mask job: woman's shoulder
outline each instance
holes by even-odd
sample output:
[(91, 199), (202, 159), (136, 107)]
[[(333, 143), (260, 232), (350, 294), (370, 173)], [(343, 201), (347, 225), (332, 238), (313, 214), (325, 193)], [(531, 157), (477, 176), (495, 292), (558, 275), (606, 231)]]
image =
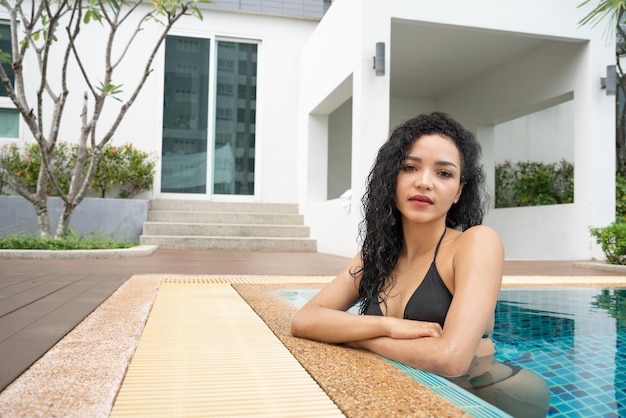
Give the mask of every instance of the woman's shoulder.
[(488, 226), (482, 225), (476, 225), (460, 233), (456, 240), (456, 254), (463, 253), (467, 253), (476, 255), (481, 254), (485, 255), (494, 252), (499, 253), (503, 251), (503, 244), (499, 233), (494, 229)]
[(460, 237), (468, 240), (477, 239), (494, 239), (499, 240), (501, 239), (499, 233), (494, 229), (488, 226), (484, 225), (477, 225), (467, 229), (461, 233)]
[[(442, 278), (450, 289), (456, 289), (458, 284), (466, 278), (477, 277), (494, 277), (494, 287), (501, 278), (501, 269), (504, 259), (504, 248), (499, 235), (495, 229), (487, 226), (478, 225), (463, 231), (455, 230), (445, 251), (438, 266)], [(493, 270), (496, 274), (490, 274)]]

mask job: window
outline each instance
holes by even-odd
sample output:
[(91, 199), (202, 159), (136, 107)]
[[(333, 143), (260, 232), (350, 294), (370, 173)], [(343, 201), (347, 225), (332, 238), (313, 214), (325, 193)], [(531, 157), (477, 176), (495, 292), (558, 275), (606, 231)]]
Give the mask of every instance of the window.
[[(250, 43), (168, 36), (165, 45), (165, 62), (161, 192), (180, 193), (253, 195), (255, 180), (255, 154), (257, 43)], [(213, 129), (209, 129), (208, 116), (211, 112), (214, 116)], [(212, 150), (212, 160), (207, 159), (208, 150)], [(215, 95), (210, 94), (211, 86), (215, 86)], [(209, 53), (212, 48), (216, 48), (216, 56)]]
[[(4, 84), (0, 82), (0, 138), (19, 138), (19, 114), (12, 102), (9, 98)], [(0, 50), (7, 54), (11, 54), (11, 36), (9, 23), (4, 22), (0, 22)], [(2, 62), (2, 66), (9, 77), (14, 84), (14, 75), (12, 67), (9, 63)]]
[(210, 40), (168, 36), (165, 45), (165, 75), (164, 88), (161, 186), (162, 192), (181, 193), (206, 193), (207, 142), (209, 62)]
[(7, 138), (18, 138), (19, 134), (19, 115), (18, 111), (14, 109), (0, 108), (0, 137)]
[(232, 84), (218, 83), (217, 86), (217, 94), (219, 95), (228, 96), (232, 96), (233, 94), (233, 86)]
[[(217, 115), (218, 122), (221, 116), (227, 116), (229, 122), (222, 123), (216, 123), (216, 135), (220, 137), (227, 132), (232, 140), (222, 144), (215, 143), (214, 160), (213, 193), (220, 194), (253, 195), (255, 182), (255, 149), (257, 44), (248, 43), (217, 41), (218, 67), (216, 75), (221, 84), (229, 85), (230, 96), (218, 95), (216, 99)], [(229, 65), (222, 65), (218, 63), (229, 63)]]

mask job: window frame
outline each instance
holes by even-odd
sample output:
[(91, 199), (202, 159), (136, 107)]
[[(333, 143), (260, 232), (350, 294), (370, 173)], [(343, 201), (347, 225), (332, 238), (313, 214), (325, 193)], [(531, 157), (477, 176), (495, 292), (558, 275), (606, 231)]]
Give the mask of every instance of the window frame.
[[(159, 171), (155, 185), (155, 194), (189, 198), (202, 196), (209, 197), (213, 200), (222, 201), (246, 201), (255, 200), (261, 193), (260, 184), (255, 181), (259, 178), (261, 165), (259, 149), (261, 126), (259, 122), (261, 111), (261, 96), (263, 48), (264, 39), (260, 37), (243, 37), (231, 36), (213, 32), (181, 30), (171, 30), (167, 36), (173, 36), (204, 39), (210, 41), (211, 54), (209, 68), (209, 81), (208, 86), (210, 103), (207, 107), (208, 115), (207, 138), (207, 189), (205, 193), (198, 195), (183, 193), (161, 191), (162, 166), (157, 167)], [(253, 137), (256, 149), (254, 160), (254, 169), (255, 183), (253, 193), (248, 195), (228, 194), (216, 193), (213, 189), (214, 148), (217, 137), (216, 129), (217, 115), (217, 96), (224, 93), (218, 91), (216, 75), (218, 71), (218, 42), (228, 42), (252, 44), (256, 45), (256, 76), (257, 81), (254, 98), (256, 102), (255, 113), (255, 132)], [(163, 97), (165, 70), (165, 49), (163, 54), (160, 58), (159, 70), (161, 74), (160, 89), (159, 94)], [(163, 151), (163, 131), (160, 129), (156, 151), (161, 155)], [(162, 101), (156, 110), (158, 114), (158, 119), (162, 124), (163, 112), (163, 106)], [(233, 93), (233, 99), (237, 99)]]

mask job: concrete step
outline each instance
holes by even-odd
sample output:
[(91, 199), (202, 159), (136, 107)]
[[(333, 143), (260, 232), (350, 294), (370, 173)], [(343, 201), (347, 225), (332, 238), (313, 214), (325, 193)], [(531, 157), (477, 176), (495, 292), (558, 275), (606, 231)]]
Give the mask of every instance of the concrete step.
[(291, 252), (316, 252), (316, 240), (305, 238), (290, 238), (240, 237), (237, 238), (229, 237), (189, 236), (164, 236), (142, 235), (139, 242), (143, 245), (157, 245), (161, 248), (174, 249), (209, 250), (234, 251), (268, 251)]
[(197, 211), (163, 210), (156, 210), (152, 209), (148, 215), (148, 222), (168, 222), (191, 223), (228, 224), (254, 224), (277, 225), (303, 225), (303, 216), (299, 214), (283, 213), (268, 213), (256, 212), (252, 213), (238, 212), (219, 212)]
[(304, 224), (304, 217), (298, 213), (298, 204), (292, 204), (216, 202), (196, 200), (182, 200), (156, 199), (151, 202), (148, 218), (143, 227), (143, 233), (140, 237), (141, 245), (156, 245), (162, 248), (179, 249), (247, 251), (313, 252), (317, 250), (315, 240), (309, 238), (310, 230)]
[(151, 209), (154, 210), (203, 212), (228, 212), (260, 213), (279, 214), (277, 213), (290, 214), (299, 214), (298, 204), (265, 203), (245, 202), (219, 202), (196, 200), (155, 199), (151, 201)]
[(227, 237), (286, 237), (309, 238), (309, 228), (304, 226), (294, 225), (270, 225), (234, 224), (194, 223), (170, 222), (147, 222), (143, 224), (143, 235), (149, 235), (204, 236)]

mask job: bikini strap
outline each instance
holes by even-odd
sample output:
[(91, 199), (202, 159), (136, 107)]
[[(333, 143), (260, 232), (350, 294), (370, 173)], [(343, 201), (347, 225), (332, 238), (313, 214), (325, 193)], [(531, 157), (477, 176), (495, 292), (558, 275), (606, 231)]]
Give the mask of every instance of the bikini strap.
[(446, 227), (436, 247), (433, 259), (433, 263), (435, 262), (438, 251), (441, 243), (446, 233), (447, 227)]

